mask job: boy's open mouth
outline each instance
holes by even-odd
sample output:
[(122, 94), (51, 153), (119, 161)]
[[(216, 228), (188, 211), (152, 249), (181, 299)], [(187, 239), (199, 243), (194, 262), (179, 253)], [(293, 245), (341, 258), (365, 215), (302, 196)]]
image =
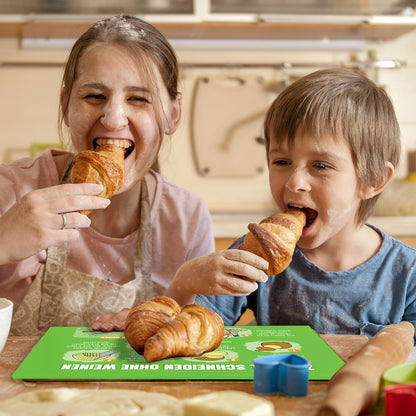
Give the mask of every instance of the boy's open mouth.
[(317, 211), (310, 208), (298, 205), (294, 205), (290, 204), (289, 203), (288, 208), (295, 208), (300, 209), (304, 211), (306, 216), (306, 223), (304, 228), (306, 228), (310, 227), (317, 217), (318, 216), (318, 212)]
[(126, 159), (128, 156), (133, 151), (135, 146), (133, 142), (128, 140), (109, 139), (101, 138), (97, 138), (93, 140), (93, 143), (94, 151), (98, 146), (106, 144), (112, 144), (119, 147), (123, 148), (124, 152), (124, 158)]

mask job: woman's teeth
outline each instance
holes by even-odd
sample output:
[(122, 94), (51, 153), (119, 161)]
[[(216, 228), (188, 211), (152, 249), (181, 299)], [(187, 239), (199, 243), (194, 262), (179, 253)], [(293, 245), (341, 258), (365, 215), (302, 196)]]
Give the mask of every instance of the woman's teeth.
[(107, 144), (111, 144), (119, 147), (124, 149), (124, 158), (125, 158), (132, 152), (134, 148), (134, 144), (131, 142), (127, 140), (112, 139), (102, 138), (98, 138), (93, 141), (94, 150), (95, 149), (101, 145)]
[(98, 146), (106, 144), (112, 144), (114, 145), (125, 149), (131, 146), (131, 142), (127, 140), (111, 139), (97, 139), (93, 142), (95, 142), (96, 146)]

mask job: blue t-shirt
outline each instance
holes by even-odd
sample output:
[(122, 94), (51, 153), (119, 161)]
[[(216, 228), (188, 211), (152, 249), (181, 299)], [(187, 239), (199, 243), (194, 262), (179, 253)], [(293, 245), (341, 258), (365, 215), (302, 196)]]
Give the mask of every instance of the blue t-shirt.
[[(416, 325), (416, 250), (372, 226), (381, 235), (384, 241), (377, 253), (366, 262), (353, 269), (339, 272), (328, 272), (318, 267), (307, 259), (299, 249), (295, 249), (292, 261), (289, 267), (279, 275), (271, 276), (267, 282), (258, 284), (258, 289), (248, 296), (198, 296), (195, 301), (217, 312), (223, 318), (225, 325), (233, 325), (248, 307), (253, 311), (258, 325), (310, 325), (316, 332), (326, 334), (362, 334), (371, 337), (384, 327), (404, 320)], [(236, 248), (243, 241), (243, 236), (232, 244), (231, 248)]]

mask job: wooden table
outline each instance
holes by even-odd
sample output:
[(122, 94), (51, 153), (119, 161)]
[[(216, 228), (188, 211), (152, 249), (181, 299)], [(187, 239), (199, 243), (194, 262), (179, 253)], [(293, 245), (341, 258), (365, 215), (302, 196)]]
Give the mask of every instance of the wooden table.
[[(253, 382), (249, 381), (150, 381), (46, 381), (28, 382), (14, 381), (11, 376), (39, 339), (39, 337), (25, 336), (23, 337), (9, 337), (4, 349), (0, 354), (0, 400), (8, 398), (19, 393), (37, 389), (68, 387), (87, 389), (103, 389), (120, 388), (165, 393), (181, 399), (216, 391), (228, 390), (236, 390), (254, 394)], [(307, 397), (299, 398), (287, 397), (281, 394), (267, 395), (261, 396), (273, 402), (278, 416), (314, 415), (325, 397), (327, 382), (320, 382), (310, 381)], [(367, 341), (366, 336), (352, 335), (323, 335), (322, 337), (345, 362)], [(383, 415), (382, 402), (373, 409), (372, 415)]]

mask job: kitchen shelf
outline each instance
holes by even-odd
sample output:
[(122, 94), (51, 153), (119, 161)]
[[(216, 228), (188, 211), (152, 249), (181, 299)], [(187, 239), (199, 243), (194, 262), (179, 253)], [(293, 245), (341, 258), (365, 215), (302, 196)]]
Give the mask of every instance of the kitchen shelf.
[[(352, 22), (326, 22), (314, 21), (244, 22), (155, 22), (149, 21), (162, 31), (168, 39), (261, 39), (300, 40), (304, 39), (315, 40), (344, 40), (389, 41), (397, 38), (416, 29), (416, 18), (406, 18), (400, 24), (399, 19)], [(17, 16), (13, 19), (3, 18), (0, 14), (0, 38), (76, 38), (95, 22), (95, 19), (78, 21), (34, 21)]]
[(76, 38), (93, 23), (101, 18), (120, 13), (134, 14), (154, 24), (170, 39), (267, 39), (296, 40), (300, 39), (317, 40), (346, 40), (385, 41), (395, 39), (416, 28), (416, 0), (379, 0), (375, 2), (329, 0), (324, 2), (319, 0), (304, 0), (290, 3), (286, 0), (237, 0), (226, 2), (219, 0), (166, 0), (162, 2), (135, 2), (131, 0), (121, 0), (117, 2), (87, 0), (31, 1), (17, 2), (13, 0), (4, 0), (0, 10), (0, 37)]

